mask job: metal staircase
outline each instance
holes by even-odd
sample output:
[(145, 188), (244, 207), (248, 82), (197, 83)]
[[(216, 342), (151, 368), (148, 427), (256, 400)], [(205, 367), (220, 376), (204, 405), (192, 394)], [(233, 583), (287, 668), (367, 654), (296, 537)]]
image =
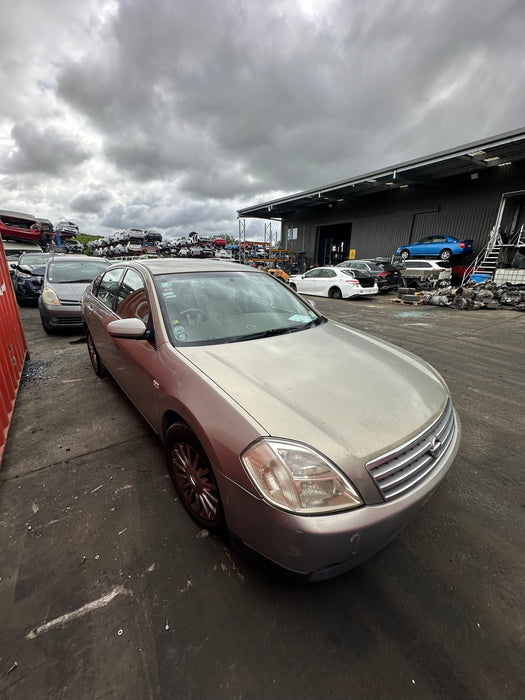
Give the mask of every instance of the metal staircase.
[(502, 244), (501, 236), (498, 230), (493, 228), (490, 234), (488, 243), (470, 264), (466, 269), (463, 275), (462, 284), (466, 282), (472, 274), (481, 273), (487, 273), (492, 274), (496, 268), (496, 265)]
[(525, 245), (525, 225), (522, 225), (520, 229), (512, 235), (506, 243), (503, 242), (500, 231), (495, 228), (491, 230), (487, 246), (482, 250), (471, 264), (465, 270), (462, 280), (462, 285), (469, 279), (470, 275), (478, 273), (487, 273), (492, 275), (496, 268), (499, 255), (501, 248), (507, 245), (518, 246)]

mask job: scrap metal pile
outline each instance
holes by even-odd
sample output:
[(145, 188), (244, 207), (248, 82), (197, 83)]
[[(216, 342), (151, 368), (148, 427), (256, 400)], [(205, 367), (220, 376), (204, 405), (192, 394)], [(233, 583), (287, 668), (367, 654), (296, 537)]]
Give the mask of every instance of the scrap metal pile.
[(525, 312), (525, 284), (507, 284), (497, 285), (492, 281), (481, 283), (468, 282), (458, 287), (439, 287), (432, 290), (422, 291), (422, 296), (426, 304), (445, 306), (462, 310), (493, 309), (507, 308)]

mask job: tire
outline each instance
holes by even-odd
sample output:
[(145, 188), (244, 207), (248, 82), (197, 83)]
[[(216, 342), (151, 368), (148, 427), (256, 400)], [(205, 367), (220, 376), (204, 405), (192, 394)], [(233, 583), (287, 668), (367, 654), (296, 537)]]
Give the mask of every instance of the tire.
[(89, 355), (92, 367), (94, 371), (97, 376), (102, 377), (106, 376), (107, 372), (103, 363), (95, 347), (94, 342), (90, 333), (86, 329), (86, 341)]
[(168, 470), (181, 501), (194, 520), (202, 527), (212, 532), (222, 532), (225, 527), (224, 513), (216, 480), (212, 468), (206, 455), (195, 435), (188, 426), (183, 423), (175, 423), (168, 430), (166, 434), (165, 445)]
[(57, 330), (49, 326), (44, 322), (42, 318), (41, 317), (41, 321), (43, 329), (47, 335), (55, 335), (57, 332)]
[(339, 287), (334, 287), (329, 290), (328, 296), (333, 299), (341, 299), (342, 297), (342, 293)]
[(444, 249), (440, 252), (439, 258), (440, 260), (449, 261), (452, 256), (452, 251), (449, 249)]
[(291, 289), (295, 292), (297, 291), (297, 287), (294, 283), (290, 283), (289, 285), (290, 289)]
[(406, 260), (410, 258), (410, 251), (407, 249), (403, 249), (400, 254), (400, 256), (402, 260)]

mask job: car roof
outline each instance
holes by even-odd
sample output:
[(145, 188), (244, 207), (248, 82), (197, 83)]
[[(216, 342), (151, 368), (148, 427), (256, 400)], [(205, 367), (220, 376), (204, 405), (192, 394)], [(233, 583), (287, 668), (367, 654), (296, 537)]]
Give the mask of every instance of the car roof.
[(99, 261), (108, 261), (107, 258), (100, 256), (91, 256), (80, 254), (66, 254), (58, 253), (55, 251), (52, 255), (56, 256), (56, 260), (65, 261), (72, 261), (76, 262), (81, 261), (90, 261), (94, 260)]
[(220, 260), (177, 258), (152, 258), (146, 259), (134, 260), (115, 262), (115, 266), (121, 266), (130, 267), (138, 269), (145, 269), (153, 276), (171, 273), (183, 273), (188, 272), (192, 273), (217, 271), (222, 272), (240, 271), (247, 272), (262, 273), (256, 268), (237, 263), (231, 263), (226, 261)]
[(40, 258), (43, 256), (50, 257), (54, 255), (55, 255), (55, 253), (36, 250), (23, 250), (20, 257), (24, 257), (37, 256)]
[(419, 264), (419, 265), (423, 264), (423, 266), (430, 266), (441, 267), (441, 262), (425, 259), (415, 259), (411, 258), (411, 259), (404, 261), (404, 264)]

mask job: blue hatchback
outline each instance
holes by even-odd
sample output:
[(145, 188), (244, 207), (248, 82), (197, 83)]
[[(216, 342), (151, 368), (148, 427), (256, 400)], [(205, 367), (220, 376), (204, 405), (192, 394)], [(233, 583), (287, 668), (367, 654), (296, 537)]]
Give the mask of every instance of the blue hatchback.
[(459, 240), (450, 236), (435, 235), (426, 237), (416, 242), (399, 247), (395, 254), (405, 260), (411, 257), (437, 257), (442, 260), (448, 260), (455, 255), (468, 255), (473, 253), (473, 240)]

